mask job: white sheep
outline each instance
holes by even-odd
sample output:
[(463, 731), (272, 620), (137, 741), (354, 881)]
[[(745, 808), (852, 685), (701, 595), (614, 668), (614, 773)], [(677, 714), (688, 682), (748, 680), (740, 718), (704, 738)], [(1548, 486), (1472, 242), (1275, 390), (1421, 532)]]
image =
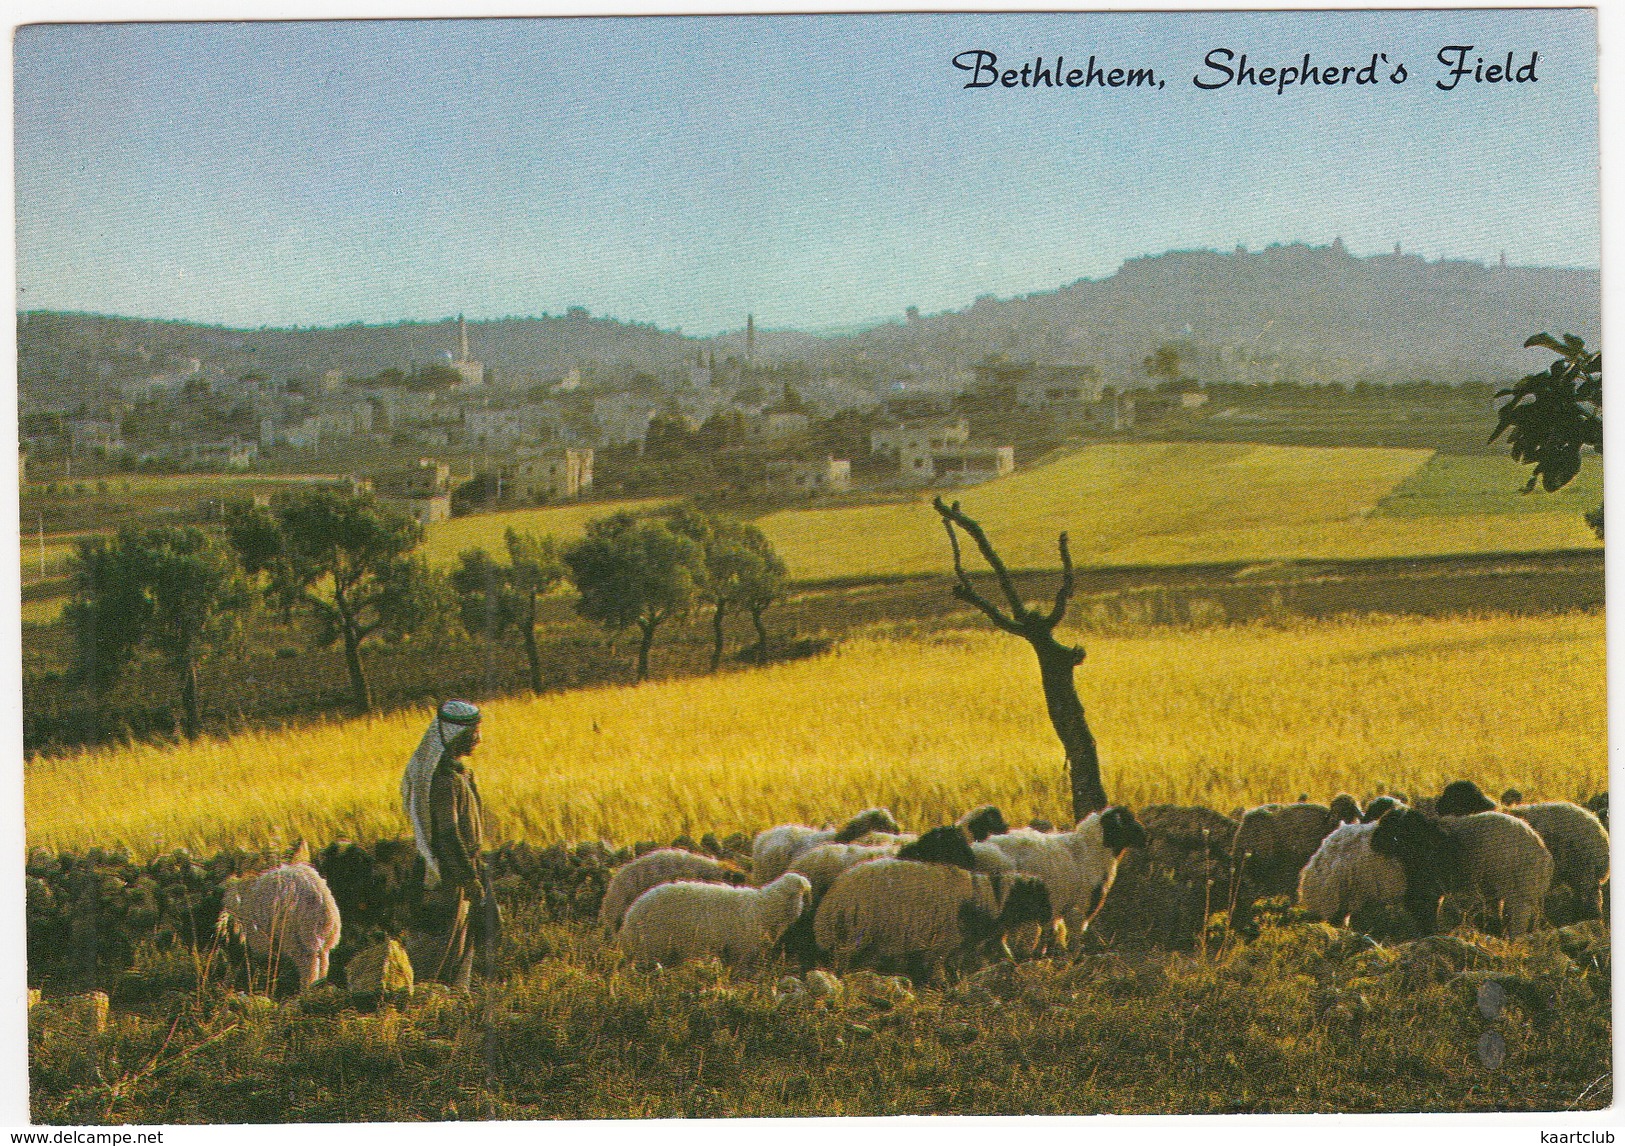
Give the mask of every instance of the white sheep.
[(328, 976), (330, 954), (340, 940), (341, 922), (339, 909), (325, 880), (309, 863), (289, 863), (255, 876), (244, 876), (227, 883), (216, 929), (235, 932), (252, 952), (273, 966), (284, 957), (297, 968), (301, 990)]
[(1554, 861), (1553, 882), (1567, 883), (1590, 913), (1600, 915), (1603, 907), (1601, 884), (1609, 876), (1610, 842), (1608, 833), (1597, 816), (1588, 809), (1567, 801), (1547, 801), (1506, 807), (1505, 812), (1526, 822), (1539, 833)]
[(812, 891), (812, 902), (817, 903), (842, 873), (857, 864), (894, 856), (901, 844), (825, 843), (810, 849), (796, 857), (789, 869), (808, 878)]
[(799, 824), (778, 825), (758, 833), (752, 843), (752, 882), (760, 887), (786, 872), (797, 856), (813, 847), (829, 842), (844, 843), (853, 842), (870, 832), (899, 832), (900, 828), (890, 811), (884, 808), (870, 808), (856, 815), (840, 828), (816, 828)]
[(715, 956), (728, 963), (751, 966), (761, 962), (786, 929), (800, 916), (812, 892), (808, 880), (798, 873), (785, 873), (762, 888), (738, 887), (712, 883), (682, 882), (661, 884), (645, 892), (627, 909), (617, 938), (622, 949), (634, 962), (670, 964)]
[[(1541, 836), (1554, 861), (1553, 881), (1568, 884), (1591, 914), (1600, 914), (1602, 909), (1601, 884), (1609, 874), (1609, 836), (1600, 819), (1588, 809), (1567, 801), (1521, 803), (1521, 795), (1509, 789), (1508, 794), (1519, 795), (1520, 802), (1505, 807), (1504, 811), (1529, 823)], [(1460, 780), (1447, 785), (1438, 799), (1437, 808), (1440, 816), (1456, 816), (1496, 809), (1496, 804), (1470, 780)]]
[(605, 891), (599, 915), (599, 922), (607, 938), (613, 938), (627, 910), (634, 901), (651, 888), (661, 884), (682, 881), (716, 883), (736, 883), (744, 881), (744, 874), (738, 867), (712, 857), (674, 848), (666, 848), (649, 852), (623, 865), (614, 872)]
[(1519, 936), (1533, 925), (1551, 881), (1554, 861), (1537, 831), (1522, 820), (1497, 810), (1433, 819), (1413, 808), (1398, 808), (1384, 814), (1370, 840), (1373, 851), (1397, 859), (1403, 867), (1407, 885), (1405, 904), (1420, 928), (1430, 933), (1436, 926), (1438, 900), (1446, 893), (1460, 893), (1499, 910), (1506, 935)]
[(984, 945), (999, 940), (1021, 927), (1038, 926), (1048, 934), (1055, 914), (1044, 882), (1030, 876), (987, 876), (950, 865), (884, 858), (853, 866), (836, 880), (818, 907), (814, 922), (816, 946), (833, 958), (839, 971), (853, 964), (905, 971), (918, 980), (935, 979), (950, 960), (967, 958)]
[(974, 846), (978, 870), (991, 873), (1014, 872), (1037, 877), (1045, 882), (1056, 919), (1065, 926), (1069, 948), (1075, 952), (1081, 943), (1083, 933), (1105, 899), (1116, 876), (1121, 855), (1129, 847), (1144, 846), (1148, 836), (1129, 809), (1117, 805), (1084, 817), (1071, 832), (1047, 833), (1028, 828), (995, 835)]
[(1403, 902), (1406, 890), (1404, 870), (1398, 859), (1371, 851), (1371, 837), (1378, 826), (1374, 823), (1347, 823), (1329, 834), (1299, 874), (1298, 897), (1300, 905), (1312, 915), (1338, 925), (1344, 925), (1352, 914), (1368, 904), (1386, 905)]

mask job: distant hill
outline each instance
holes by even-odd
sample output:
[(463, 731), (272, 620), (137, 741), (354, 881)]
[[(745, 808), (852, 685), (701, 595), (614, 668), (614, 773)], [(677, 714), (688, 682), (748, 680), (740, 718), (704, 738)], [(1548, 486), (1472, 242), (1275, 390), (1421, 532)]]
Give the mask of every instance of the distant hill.
[[(1137, 386), (1151, 381), (1142, 364), (1159, 347), (1177, 353), (1180, 374), (1208, 382), (1505, 381), (1540, 365), (1521, 342), (1536, 331), (1575, 332), (1595, 345), (1600, 329), (1600, 274), (1596, 270), (1500, 267), (1396, 253), (1356, 259), (1342, 248), (1292, 243), (1253, 252), (1180, 251), (1130, 260), (1109, 277), (1006, 300), (985, 296), (964, 309), (839, 332), (756, 331), (758, 359), (790, 361), (880, 387), (911, 376), (936, 385), (965, 385), (976, 363), (992, 358), (1094, 364), (1111, 383)], [(19, 376), (25, 400), (93, 399), (120, 380), (184, 367), (195, 357), (211, 375), (313, 378), (333, 369), (358, 377), (432, 362), (458, 346), (456, 320), (316, 328), (236, 330), (197, 324), (30, 311), (19, 315)], [(703, 340), (650, 325), (597, 318), (577, 309), (566, 316), (469, 322), (470, 353), (510, 383), (556, 378), (576, 367), (623, 379), (635, 372), (681, 381), (698, 353), (744, 356), (747, 340), (742, 330)]]
[(984, 297), (966, 309), (876, 327), (831, 346), (830, 358), (912, 364), (922, 374), (964, 370), (986, 357), (1095, 364), (1109, 381), (1132, 385), (1149, 381), (1142, 363), (1157, 347), (1171, 346), (1180, 353), (1181, 373), (1211, 382), (1501, 381), (1520, 377), (1538, 366), (1538, 356), (1521, 348), (1526, 336), (1542, 331), (1576, 333), (1594, 345), (1600, 330), (1600, 272), (1593, 270), (1502, 267), (1400, 254), (1353, 258), (1339, 244), (1324, 248), (1292, 243), (1255, 252), (1181, 251), (1127, 261), (1113, 276), (1007, 300)]

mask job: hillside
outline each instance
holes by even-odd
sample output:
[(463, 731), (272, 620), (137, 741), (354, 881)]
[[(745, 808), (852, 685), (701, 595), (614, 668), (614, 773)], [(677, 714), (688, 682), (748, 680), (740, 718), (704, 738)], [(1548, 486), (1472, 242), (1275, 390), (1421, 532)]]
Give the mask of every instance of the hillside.
[[(969, 383), (973, 366), (993, 356), (1096, 365), (1105, 379), (1120, 385), (1145, 385), (1144, 359), (1165, 345), (1178, 353), (1181, 374), (1209, 382), (1505, 381), (1538, 365), (1521, 342), (1536, 331), (1574, 332), (1594, 343), (1600, 327), (1600, 274), (1595, 270), (1509, 267), (1397, 254), (1355, 258), (1342, 249), (1293, 243), (1255, 252), (1180, 251), (1129, 260), (1113, 275), (1007, 300), (983, 297), (966, 308), (832, 337), (781, 329), (756, 332), (758, 361), (794, 361), (883, 390), (902, 377), (951, 388)], [(105, 398), (121, 379), (142, 377), (198, 359), (207, 374), (231, 378), (253, 371), (272, 377), (315, 377), (334, 369), (357, 377), (428, 362), (457, 346), (456, 320), (316, 328), (237, 330), (195, 324), (28, 311), (18, 317), (19, 377), (25, 405)], [(744, 357), (747, 343), (742, 331), (702, 340), (652, 325), (592, 317), (579, 307), (566, 316), (470, 321), (470, 352), (506, 381), (549, 380), (576, 366), (623, 380), (635, 372), (684, 381), (697, 352)]]

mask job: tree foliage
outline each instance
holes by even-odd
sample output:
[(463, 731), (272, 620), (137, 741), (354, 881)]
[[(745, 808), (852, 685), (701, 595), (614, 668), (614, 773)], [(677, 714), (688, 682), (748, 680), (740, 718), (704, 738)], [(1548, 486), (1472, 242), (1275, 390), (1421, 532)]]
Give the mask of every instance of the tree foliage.
[(1602, 450), (1602, 367), (1600, 351), (1587, 351), (1581, 338), (1566, 333), (1561, 341), (1544, 332), (1528, 339), (1524, 346), (1548, 349), (1558, 356), (1544, 371), (1526, 376), (1514, 386), (1497, 392), (1496, 399), (1507, 399), (1499, 407), (1499, 420), (1489, 442), (1505, 434), (1514, 460), (1534, 466), (1525, 492), (1540, 486), (1550, 493), (1564, 487), (1579, 473), (1584, 449)]
[(706, 575), (703, 548), (692, 539), (674, 532), (665, 522), (622, 512), (589, 523), (585, 537), (562, 555), (580, 595), (576, 608), (580, 615), (614, 633), (636, 625), (640, 633), (636, 680), (647, 680), (650, 651), (656, 630), (666, 620), (687, 610)]
[(540, 652), (536, 636), (539, 602), (563, 580), (566, 573), (553, 538), (521, 534), (510, 528), (504, 533), (508, 564), (501, 564), (482, 548), (461, 553), (459, 567), (452, 575), (452, 584), (458, 596), (462, 624), (470, 634), (496, 640), (511, 630), (520, 633), (528, 659), (531, 690), (540, 693), (542, 686)]
[(770, 605), (784, 596), (788, 578), (787, 569), (764, 534), (755, 526), (726, 515), (708, 513), (691, 504), (679, 507), (670, 517), (671, 529), (699, 544), (703, 556), (704, 578), (696, 587), (696, 596), (712, 607), (713, 644), (711, 666), (713, 672), (720, 666), (723, 649), (725, 616), (730, 609), (741, 608), (751, 613), (758, 637), (757, 662), (765, 663), (768, 639), (761, 616)]
[(423, 528), (414, 520), (383, 510), (371, 496), (327, 487), (302, 491), (274, 502), (271, 508), (239, 507), (228, 518), (227, 533), (249, 573), (263, 578), (266, 599), (288, 618), (300, 613), (311, 618), (315, 643), (321, 648), (342, 641), (356, 711), (371, 710), (372, 699), (360, 653), (368, 638), (396, 640), (411, 634), (432, 618), (442, 604), (436, 574), (410, 552), (422, 541)]
[(80, 542), (74, 563), (73, 596), (63, 615), (75, 639), (77, 664), (82, 677), (99, 694), (112, 686), (142, 646), (159, 656), (180, 680), (183, 733), (192, 738), (201, 732), (201, 707), (197, 671), (201, 657), (236, 634), (240, 613), (249, 601), (247, 587), (234, 555), (212, 535), (196, 527), (164, 527), (146, 530), (124, 529), (114, 539), (90, 538)]

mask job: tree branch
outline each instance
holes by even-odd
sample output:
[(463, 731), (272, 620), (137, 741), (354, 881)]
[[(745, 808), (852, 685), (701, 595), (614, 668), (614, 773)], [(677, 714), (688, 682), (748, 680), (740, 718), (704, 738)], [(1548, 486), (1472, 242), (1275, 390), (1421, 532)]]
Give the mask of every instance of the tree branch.
[(953, 593), (955, 597), (976, 607), (981, 611), (1000, 629), (1014, 635), (1025, 636), (1026, 634), (1018, 624), (1005, 616), (994, 606), (983, 598), (972, 589), (962, 584), (954, 586)]
[(1062, 564), (1062, 582), (1057, 592), (1052, 610), (1046, 618), (1047, 625), (1053, 630), (1063, 618), (1071, 595), (1074, 589), (1074, 577), (1072, 561), (1070, 557), (1068, 535), (1064, 531), (1059, 535), (1058, 546)]
[[(944, 519), (946, 523), (957, 524), (967, 532), (977, 544), (979, 550), (996, 576), (1012, 610), (1011, 619), (1017, 624), (1030, 619), (1032, 615), (1023, 603), (1007, 569), (993, 548), (980, 525), (961, 511), (957, 501), (950, 507), (944, 503), (941, 496), (933, 498), (933, 506)], [(962, 583), (968, 585), (968, 579), (959, 563), (957, 544), (955, 550), (956, 568), (959, 572)]]

